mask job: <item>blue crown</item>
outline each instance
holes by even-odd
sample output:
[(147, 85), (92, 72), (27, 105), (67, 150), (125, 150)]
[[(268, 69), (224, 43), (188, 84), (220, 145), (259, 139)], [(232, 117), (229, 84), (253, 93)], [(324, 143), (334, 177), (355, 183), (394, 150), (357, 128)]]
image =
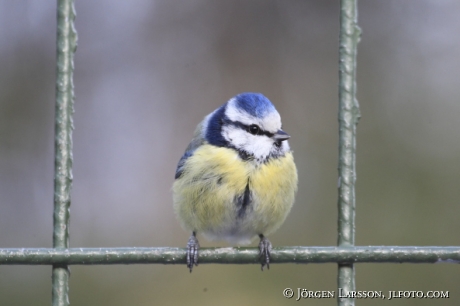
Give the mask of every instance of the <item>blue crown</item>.
[(251, 115), (258, 118), (262, 118), (271, 112), (276, 111), (274, 105), (263, 95), (259, 93), (242, 93), (235, 96), (236, 102), (237, 107), (242, 109)]

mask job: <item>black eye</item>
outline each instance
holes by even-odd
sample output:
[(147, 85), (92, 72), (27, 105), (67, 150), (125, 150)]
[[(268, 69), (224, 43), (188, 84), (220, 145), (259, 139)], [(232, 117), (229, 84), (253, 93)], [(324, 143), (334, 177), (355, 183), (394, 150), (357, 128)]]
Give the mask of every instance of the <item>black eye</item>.
[(260, 129), (259, 126), (258, 126), (254, 124), (253, 124), (249, 126), (248, 131), (250, 133), (254, 135), (260, 134), (259, 133)]

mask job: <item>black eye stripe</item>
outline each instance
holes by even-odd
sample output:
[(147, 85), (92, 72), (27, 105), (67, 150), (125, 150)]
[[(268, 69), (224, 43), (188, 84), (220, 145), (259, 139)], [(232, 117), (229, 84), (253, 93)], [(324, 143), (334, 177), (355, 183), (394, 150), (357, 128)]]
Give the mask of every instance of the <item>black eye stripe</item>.
[[(226, 122), (224, 123), (229, 124), (238, 127), (246, 131), (249, 131), (250, 126), (238, 121), (232, 121), (228, 119), (224, 121)], [(272, 136), (273, 138), (274, 134), (264, 130), (259, 126), (259, 130), (257, 134), (258, 135), (264, 135), (271, 138)]]

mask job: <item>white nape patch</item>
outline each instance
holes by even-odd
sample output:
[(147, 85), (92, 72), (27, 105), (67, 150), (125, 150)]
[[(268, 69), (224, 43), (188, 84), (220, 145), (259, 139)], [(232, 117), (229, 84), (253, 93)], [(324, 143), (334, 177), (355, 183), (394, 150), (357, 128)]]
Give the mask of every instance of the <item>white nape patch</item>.
[[(247, 152), (253, 154), (256, 159), (260, 160), (264, 160), (268, 157), (270, 153), (273, 148), (274, 140), (264, 135), (253, 135), (242, 129), (238, 127), (230, 125), (227, 125), (222, 127), (222, 133), (223, 137), (227, 140), (236, 148)], [(285, 143), (287, 141), (283, 141), (283, 146)]]
[(249, 114), (245, 111), (237, 107), (236, 103), (238, 102), (233, 98), (228, 101), (227, 106), (225, 111), (225, 115), (232, 121), (238, 121), (246, 125), (256, 124), (262, 129), (271, 133), (275, 133), (281, 129), (281, 119), (279, 114), (276, 110), (271, 112), (267, 114), (262, 118), (255, 117)]

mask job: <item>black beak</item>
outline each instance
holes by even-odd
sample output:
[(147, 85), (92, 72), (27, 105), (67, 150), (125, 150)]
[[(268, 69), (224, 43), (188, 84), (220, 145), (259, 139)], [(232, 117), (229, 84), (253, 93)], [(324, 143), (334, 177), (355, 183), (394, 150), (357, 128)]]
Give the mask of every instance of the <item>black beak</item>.
[(275, 139), (275, 140), (280, 142), (286, 140), (290, 138), (290, 135), (283, 131), (283, 130), (279, 130), (273, 135), (273, 139)]

